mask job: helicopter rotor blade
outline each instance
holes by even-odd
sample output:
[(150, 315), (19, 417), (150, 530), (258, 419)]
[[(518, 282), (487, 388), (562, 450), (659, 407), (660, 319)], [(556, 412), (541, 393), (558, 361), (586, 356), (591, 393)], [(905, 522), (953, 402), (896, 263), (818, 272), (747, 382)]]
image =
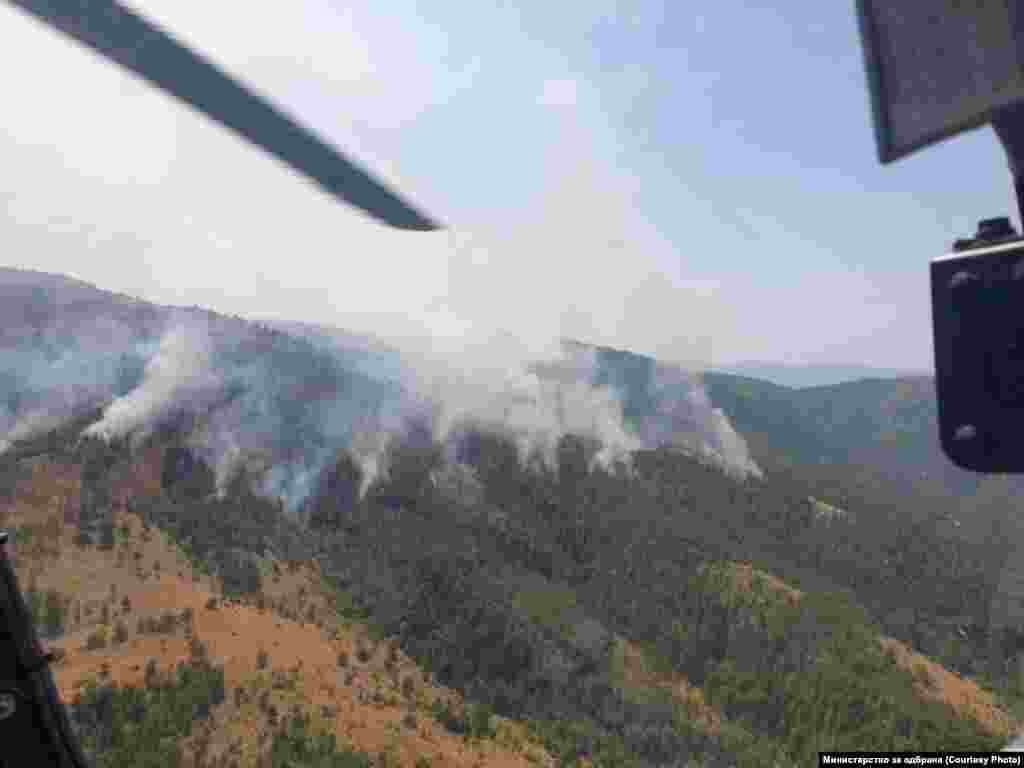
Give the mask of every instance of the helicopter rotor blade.
[(330, 195), (364, 211), (389, 226), (404, 230), (431, 231), (442, 228), (368, 173), (278, 109), (146, 19), (115, 0), (7, 0), (15, 6), (114, 61), (250, 141), (320, 185)]

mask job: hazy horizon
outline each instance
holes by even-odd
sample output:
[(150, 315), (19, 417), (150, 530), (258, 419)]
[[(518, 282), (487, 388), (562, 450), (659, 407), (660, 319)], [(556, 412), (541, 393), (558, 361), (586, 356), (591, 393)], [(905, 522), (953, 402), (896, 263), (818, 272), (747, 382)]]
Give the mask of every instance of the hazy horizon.
[[(734, 372), (744, 375), (757, 373), (760, 378), (777, 383), (781, 383), (771, 369), (782, 371), (817, 371), (829, 381), (839, 382), (852, 380), (860, 375), (867, 376), (874, 375), (884, 378), (925, 375), (934, 376), (934, 368), (926, 369), (898, 368), (872, 366), (851, 362), (790, 363), (774, 360), (751, 360), (743, 359), (730, 362), (722, 362), (706, 367), (707, 371)], [(278, 324), (284, 327), (295, 325), (327, 328), (365, 340), (371, 340), (386, 344), (388, 340), (369, 332), (356, 332), (342, 326), (306, 322), (301, 320), (256, 314), (241, 316), (249, 322)], [(10, 269), (81, 280), (68, 275), (5, 265), (0, 264), (0, 271)], [(191, 304), (170, 304), (169, 306), (186, 309), (196, 306)], [(109, 290), (102, 286), (86, 281), (81, 281), (102, 291)], [(586, 338), (572, 339), (583, 344), (597, 344)], [(643, 354), (635, 350), (610, 347), (622, 351)], [(128, 295), (135, 300), (148, 301), (142, 297)], [(203, 310), (218, 311), (210, 307), (202, 306)]]
[(29, 75), (11, 80), (0, 140), (6, 264), (71, 275), (158, 303), (206, 306), (226, 314), (275, 316), (388, 336), (417, 335), (455, 349), (509, 333), (536, 347), (565, 335), (702, 369), (761, 358), (787, 364), (851, 364), (928, 369), (932, 362), (927, 262), (982, 219), (1012, 208), (1012, 190), (1000, 148), (989, 130), (971, 132), (889, 168), (878, 166), (853, 5), (770, 8), (744, 0), (730, 0), (696, 13), (674, 3), (603, 0), (582, 10), (543, 3), (478, 5), (397, 3), (386, 12), (368, 3), (341, 10), (325, 0), (282, 6), (139, 0), (134, 6), (287, 109), (450, 227), (439, 233), (397, 233), (329, 199), (303, 179), (157, 91), (8, 6), (0, 7), (0, 63)]

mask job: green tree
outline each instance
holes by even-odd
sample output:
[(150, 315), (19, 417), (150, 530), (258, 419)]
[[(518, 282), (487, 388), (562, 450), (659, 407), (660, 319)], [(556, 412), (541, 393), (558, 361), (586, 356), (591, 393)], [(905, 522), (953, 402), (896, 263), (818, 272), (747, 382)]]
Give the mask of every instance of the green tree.
[(350, 514), (358, 504), (363, 477), (362, 469), (346, 451), (321, 479), (310, 519), (310, 527), (335, 530), (341, 523), (346, 515)]
[[(178, 764), (177, 742), (190, 733), (194, 721), (208, 716), (212, 708), (225, 700), (223, 669), (202, 663), (178, 664), (175, 676), (164, 685), (143, 688), (100, 685), (90, 680), (71, 703), (71, 715), (86, 755), (97, 768), (121, 768), (128, 765), (140, 768), (161, 768)], [(147, 678), (151, 669), (147, 664)]]
[(36, 588), (34, 584), (31, 584), (25, 593), (25, 601), (33, 622), (37, 626), (42, 625), (45, 612), (44, 595)]
[(112, 550), (115, 545), (115, 538), (114, 525), (112, 520), (106, 519), (100, 524), (100, 534), (99, 549), (106, 551)]
[(309, 717), (305, 715), (290, 718), (285, 727), (275, 737), (271, 747), (270, 764), (275, 766), (279, 765), (310, 766), (310, 768), (368, 768), (373, 764), (368, 754), (347, 749), (339, 749), (334, 735), (327, 733), (317, 733), (312, 730)]
[(51, 638), (57, 637), (64, 632), (65, 624), (65, 602), (62, 595), (56, 589), (49, 589), (46, 594), (43, 609), (44, 620), (43, 624), (46, 635)]

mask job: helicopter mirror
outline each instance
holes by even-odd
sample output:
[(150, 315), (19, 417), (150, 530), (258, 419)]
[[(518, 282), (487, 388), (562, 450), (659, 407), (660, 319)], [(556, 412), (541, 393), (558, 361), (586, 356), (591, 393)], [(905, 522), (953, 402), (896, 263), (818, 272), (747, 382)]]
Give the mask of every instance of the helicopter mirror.
[(857, 0), (857, 7), (879, 159), (885, 165), (937, 142), (989, 123), (995, 112), (1024, 99), (1024, 4), (1005, 0), (930, 0)]

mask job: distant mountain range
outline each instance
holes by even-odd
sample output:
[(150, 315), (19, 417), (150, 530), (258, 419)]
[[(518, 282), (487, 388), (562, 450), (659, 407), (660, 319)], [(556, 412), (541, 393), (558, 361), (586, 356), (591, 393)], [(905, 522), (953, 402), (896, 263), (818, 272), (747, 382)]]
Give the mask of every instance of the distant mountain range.
[(938, 437), (937, 408), (933, 378), (921, 376), (890, 379), (876, 378), (801, 389), (780, 386), (763, 380), (718, 373), (704, 373), (703, 382), (709, 397), (746, 441), (751, 458), (771, 477), (797, 477), (814, 482), (825, 496), (841, 506), (856, 497), (889, 515), (909, 513), (956, 520), (958, 534), (978, 541), (1010, 545), (1017, 553), (1012, 559), (1019, 560), (1024, 552), (1024, 477), (1009, 475), (984, 475), (957, 468), (941, 450)]
[(801, 388), (824, 386), (866, 379), (894, 379), (932, 376), (932, 371), (907, 369), (881, 368), (852, 364), (823, 364), (793, 365), (781, 363), (761, 362), (741, 362), (730, 365), (713, 367), (713, 372), (759, 379), (786, 387)]
[(909, 479), (925, 474), (941, 482), (948, 492), (973, 492), (975, 474), (957, 469), (942, 453), (938, 441), (934, 384), (929, 377), (873, 378), (824, 386), (795, 389), (755, 378), (708, 372), (702, 378), (712, 402), (724, 410), (738, 431), (745, 436), (755, 457), (770, 464), (839, 465), (869, 466)]
[[(788, 386), (764, 378), (709, 371), (700, 376), (710, 403), (725, 414), (725, 420), (744, 440), (751, 459), (769, 476), (783, 482), (790, 480), (813, 484), (816, 493), (841, 507), (866, 503), (883, 513), (957, 518), (959, 534), (987, 540), (995, 522), (1016, 520), (1024, 500), (1024, 477), (981, 475), (958, 468), (943, 453), (938, 442), (937, 409), (933, 377), (919, 372), (897, 376), (898, 371), (858, 366), (808, 366), (801, 368), (782, 365), (773, 367), (795, 379), (802, 370), (806, 382), (831, 376), (845, 380), (824, 385)], [(657, 390), (660, 366), (655, 360), (628, 352), (597, 347), (598, 380), (618, 390), (626, 422), (633, 425), (660, 418), (650, 393)], [(771, 375), (769, 364), (749, 364)]]

